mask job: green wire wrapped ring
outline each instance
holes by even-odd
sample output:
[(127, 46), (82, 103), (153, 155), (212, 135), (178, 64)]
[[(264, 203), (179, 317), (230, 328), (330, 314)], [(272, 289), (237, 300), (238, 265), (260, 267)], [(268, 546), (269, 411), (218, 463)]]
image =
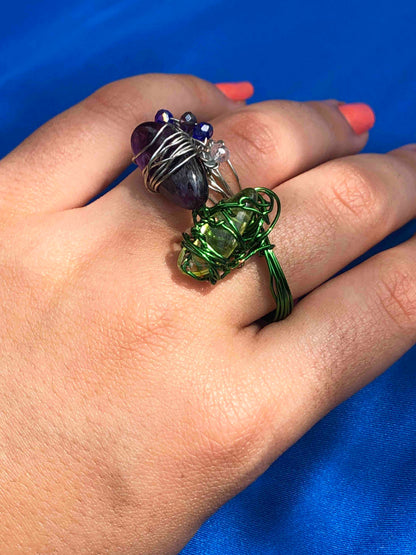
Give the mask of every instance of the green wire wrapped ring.
[[(192, 211), (194, 224), (189, 233), (184, 232), (177, 264), (182, 272), (198, 280), (208, 280), (213, 284), (226, 276), (232, 269), (243, 266), (244, 262), (256, 253), (265, 257), (270, 273), (270, 288), (277, 307), (272, 321), (282, 320), (290, 314), (293, 308), (293, 298), (285, 276), (273, 250), (275, 245), (271, 244), (268, 237), (280, 216), (281, 206), (278, 196), (270, 188), (244, 188), (232, 197), (222, 199), (212, 207), (203, 206)], [(271, 222), (269, 217), (276, 203), (276, 214)], [(266, 223), (268, 228), (263, 228)]]

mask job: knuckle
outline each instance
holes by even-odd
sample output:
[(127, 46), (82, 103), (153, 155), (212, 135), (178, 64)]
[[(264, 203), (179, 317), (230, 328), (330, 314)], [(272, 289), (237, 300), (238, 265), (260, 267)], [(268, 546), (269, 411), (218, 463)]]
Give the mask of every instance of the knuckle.
[(388, 212), (388, 202), (377, 186), (377, 178), (359, 162), (351, 159), (333, 161), (331, 171), (330, 184), (324, 199), (326, 209), (338, 220), (342, 217), (347, 217), (349, 224), (361, 230), (370, 226), (386, 217)]
[(149, 106), (150, 102), (155, 90), (176, 90), (176, 96), (192, 99), (196, 105), (209, 106), (212, 101), (212, 89), (205, 80), (189, 74), (169, 74), (147, 73), (135, 78), (131, 77), (114, 81), (102, 86), (81, 102), (82, 106), (87, 110), (115, 121), (135, 121), (140, 115), (140, 111)]
[(168, 343), (177, 337), (179, 329), (179, 323), (172, 306), (170, 303), (160, 306), (152, 302), (147, 304), (138, 311), (133, 311), (131, 318), (130, 327), (133, 331), (134, 341), (139, 343), (153, 350), (157, 349), (165, 349)]
[(416, 274), (409, 259), (398, 253), (387, 253), (383, 252), (381, 256), (377, 274), (378, 276), (376, 291), (376, 298), (383, 311), (398, 328), (400, 332), (409, 332), (414, 333), (416, 328)]
[[(46, 297), (47, 291), (60, 288), (68, 274), (71, 262), (69, 253), (65, 253), (57, 263), (57, 254), (50, 247), (50, 238), (42, 226), (36, 226), (29, 219), (27, 225), (19, 221), (15, 222), (3, 236), (9, 245), (13, 246), (13, 250), (5, 249), (1, 254), (1, 265), (12, 277), (11, 281), (16, 288), (26, 289), (31, 292), (31, 299)], [(28, 238), (27, 232), (31, 232)]]
[(325, 324), (319, 332), (326, 340), (316, 342), (313, 338), (305, 340), (305, 350), (307, 354), (307, 364), (300, 367), (299, 383), (308, 390), (308, 404), (313, 411), (318, 412), (322, 409), (322, 399), (326, 399), (328, 403), (333, 406), (340, 402), (340, 398), (347, 387), (345, 372), (346, 365), (354, 361), (358, 342), (360, 338), (361, 316), (357, 314), (349, 314), (345, 320), (341, 320), (337, 315), (328, 313)]
[(415, 179), (416, 165), (416, 158), (415, 153), (416, 152), (400, 148), (384, 153), (383, 158), (388, 166), (388, 170), (392, 173), (394, 178), (400, 181), (405, 181), (413, 183)]
[(220, 384), (209, 380), (205, 382), (194, 397), (198, 403), (198, 410), (194, 411), (201, 416), (198, 425), (200, 439), (198, 445), (199, 456), (204, 460), (211, 460), (214, 466), (228, 469), (240, 476), (261, 463), (260, 453), (264, 448), (271, 425), (273, 403), (265, 400), (264, 395), (259, 399), (259, 388), (250, 386), (245, 379), (229, 376), (223, 374)]
[(114, 299), (109, 301), (111, 305), (108, 311), (103, 311), (105, 316), (108, 312), (108, 320), (101, 326), (104, 343), (110, 346), (112, 353), (116, 352), (118, 360), (135, 359), (139, 356), (146, 360), (161, 361), (167, 349), (178, 343), (178, 338), (182, 336), (181, 325), (177, 312), (169, 301), (158, 301), (154, 293), (142, 291), (142, 295), (132, 295), (128, 300), (120, 298), (115, 309), (113, 305)]
[(137, 106), (140, 106), (140, 98), (141, 96), (140, 87), (134, 87), (134, 92), (131, 78), (127, 78), (111, 82), (104, 85), (95, 91), (81, 102), (81, 106), (87, 111), (100, 116), (117, 122), (122, 121), (131, 121), (136, 117), (137, 111)]
[(193, 99), (194, 104), (200, 106), (208, 106), (212, 101), (212, 91), (207, 82), (193, 75), (187, 74), (176, 74), (169, 77), (175, 80), (178, 86), (184, 88), (187, 94), (186, 96)]
[(276, 156), (277, 150), (277, 142), (273, 130), (276, 126), (276, 122), (271, 115), (258, 109), (250, 109), (229, 115), (227, 123), (227, 138), (232, 147), (232, 151), (238, 155), (240, 163), (244, 165), (247, 169), (266, 167), (270, 166), (270, 158)]

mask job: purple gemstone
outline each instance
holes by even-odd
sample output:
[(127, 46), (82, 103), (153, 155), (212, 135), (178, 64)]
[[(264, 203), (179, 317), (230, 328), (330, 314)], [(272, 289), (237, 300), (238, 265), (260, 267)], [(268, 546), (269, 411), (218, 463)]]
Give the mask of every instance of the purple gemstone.
[(213, 128), (211, 124), (204, 122), (202, 122), (197, 124), (194, 130), (193, 137), (199, 141), (203, 141), (212, 137), (213, 133)]
[[(170, 177), (163, 181), (158, 190), (167, 198), (182, 207), (191, 210), (198, 208), (208, 200), (208, 184), (206, 174), (201, 162), (196, 158), (192, 158), (176, 170)], [(166, 123), (146, 122), (139, 125), (133, 132), (131, 138), (131, 143), (133, 154), (136, 155), (151, 142), (157, 133)], [(148, 163), (152, 155), (164, 139), (177, 132), (173, 125), (167, 125), (154, 144), (137, 158), (134, 162), (143, 170)], [(179, 165), (183, 159), (189, 157), (189, 153), (176, 158)], [(169, 151), (166, 154), (167, 158), (170, 154)]]
[[(148, 145), (153, 139), (157, 133), (166, 123), (146, 122), (136, 127), (131, 136), (131, 145), (134, 156), (136, 155)], [(148, 163), (152, 155), (161, 142), (173, 133), (175, 131), (171, 125), (165, 127), (165, 128), (159, 136), (157, 142), (139, 156), (135, 161), (142, 171)]]
[(159, 123), (169, 123), (170, 121), (173, 117), (172, 113), (168, 110), (164, 109), (160, 109), (156, 114), (155, 117), (155, 121)]
[(191, 112), (186, 112), (181, 116), (180, 121), (180, 125), (181, 129), (192, 136), (197, 120), (196, 116)]

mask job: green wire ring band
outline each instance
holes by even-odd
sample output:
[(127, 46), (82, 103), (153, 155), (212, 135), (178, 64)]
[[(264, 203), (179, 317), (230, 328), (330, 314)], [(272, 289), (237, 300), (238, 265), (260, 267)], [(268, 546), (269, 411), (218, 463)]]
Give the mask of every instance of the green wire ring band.
[[(256, 253), (265, 257), (270, 273), (270, 288), (276, 304), (276, 309), (272, 321), (278, 321), (284, 319), (291, 313), (294, 304), (292, 295), (283, 271), (273, 250), (275, 245), (271, 244), (268, 236), (278, 220), (281, 210), (281, 204), (279, 198), (272, 190), (262, 187), (244, 189), (232, 197), (221, 199), (215, 206), (208, 207), (204, 204), (198, 209), (192, 211), (193, 220), (194, 224), (189, 233), (183, 232), (182, 250), (177, 264), (183, 272), (198, 280), (208, 280), (213, 284), (224, 277), (233, 269), (241, 266), (252, 256)], [(225, 257), (212, 246), (218, 227), (227, 232), (222, 231), (222, 239), (227, 238), (228, 231), (228, 242), (233, 241), (234, 247), (230, 256)], [(201, 277), (190, 269), (191, 262), (197, 260), (201, 261), (207, 268), (206, 276)], [(241, 232), (236, 225), (239, 221), (235, 216), (242, 210), (248, 213), (244, 217), (249, 221)], [(272, 222), (269, 217), (276, 203), (277, 210)], [(267, 230), (264, 229), (264, 224), (268, 224)]]

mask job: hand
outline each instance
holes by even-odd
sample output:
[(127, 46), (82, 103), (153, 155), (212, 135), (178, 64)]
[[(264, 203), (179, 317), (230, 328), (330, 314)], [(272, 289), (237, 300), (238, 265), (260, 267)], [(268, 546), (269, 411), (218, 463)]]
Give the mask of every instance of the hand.
[[(397, 149), (386, 154), (356, 154), (364, 147), (369, 133), (355, 134), (335, 103), (274, 101), (245, 106), (227, 99), (215, 86), (191, 76), (145, 75), (111, 83), (40, 128), (0, 162), (0, 281), (1, 317), (0, 434), (2, 462), (0, 473), (0, 536), (3, 553), (177, 553), (210, 514), (246, 486), (329, 410), (381, 373), (415, 343), (416, 332), (416, 238), (376, 256), (330, 280), (334, 273), (416, 215), (416, 149)], [(282, 204), (282, 214), (270, 237), (295, 299), (302, 297), (287, 319), (262, 327), (256, 320), (274, 309), (265, 258), (256, 256), (214, 286), (182, 275), (175, 265), (182, 233), (192, 224), (191, 213), (145, 190), (139, 170), (94, 202), (84, 205), (114, 180), (130, 162), (129, 136), (136, 125), (151, 118), (159, 108), (169, 108), (176, 116), (188, 110), (214, 125), (215, 137), (225, 140), (243, 185), (276, 188)]]

